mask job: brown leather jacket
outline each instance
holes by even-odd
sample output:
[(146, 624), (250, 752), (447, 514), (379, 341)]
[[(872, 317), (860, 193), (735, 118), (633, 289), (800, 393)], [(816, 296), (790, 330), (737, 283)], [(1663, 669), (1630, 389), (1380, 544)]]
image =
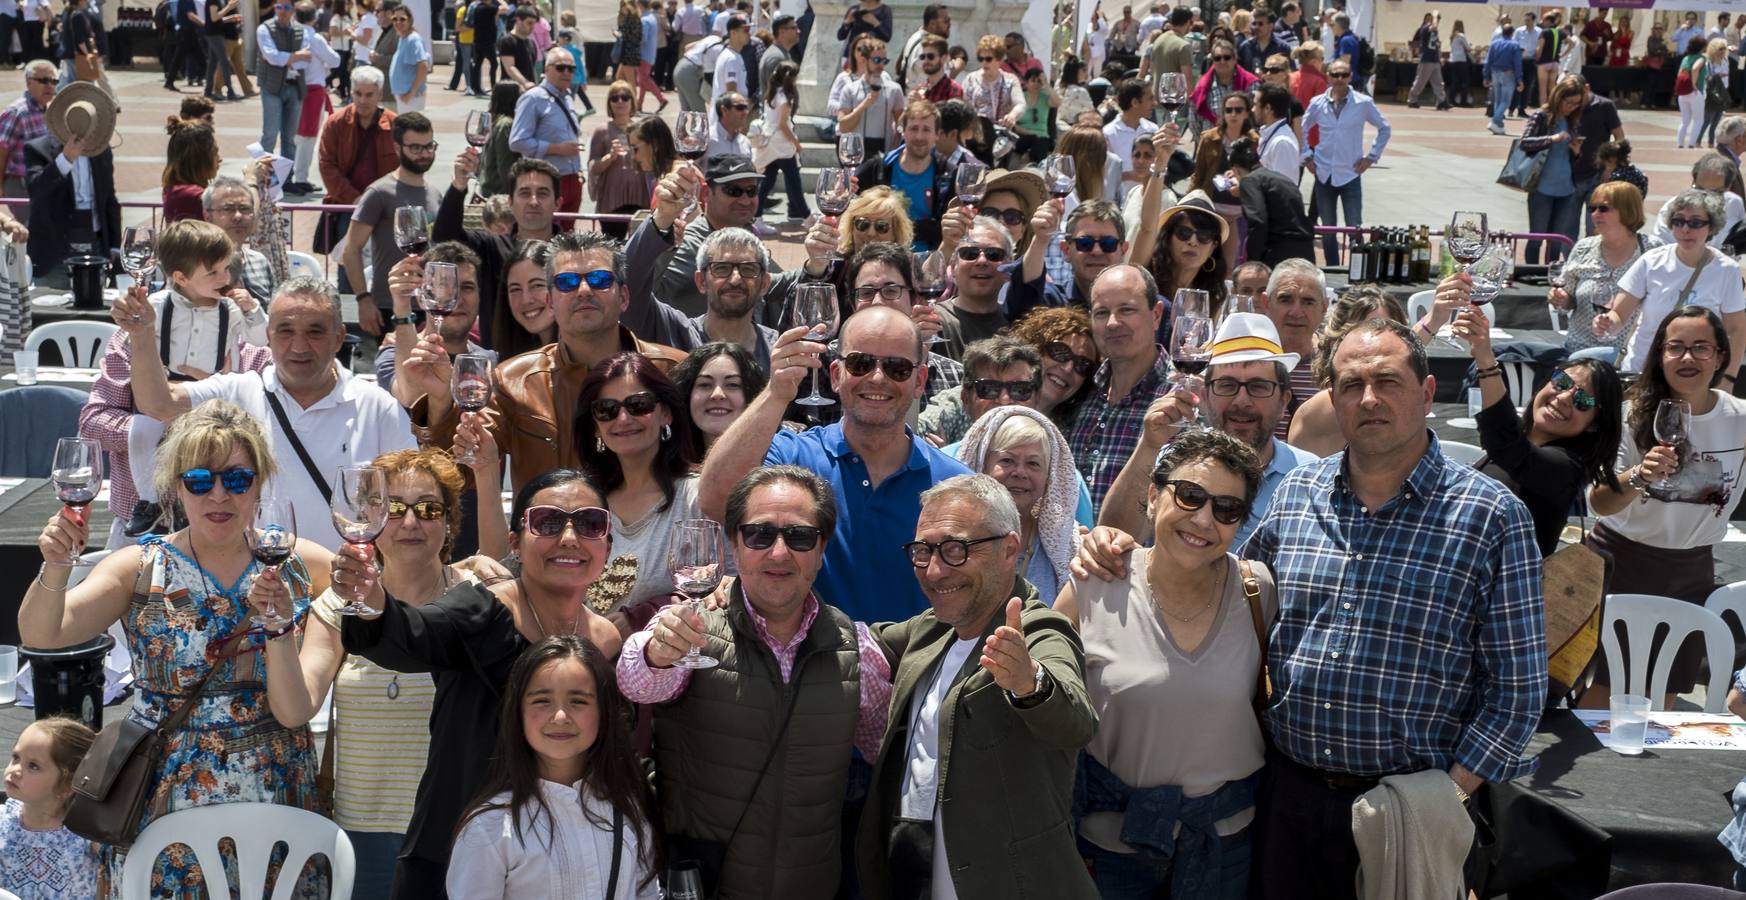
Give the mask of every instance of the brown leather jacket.
[[(512, 357), (494, 369), (495, 390), (492, 403), (481, 413), (502, 454), (511, 458), (511, 484), (518, 486), (554, 468), (581, 466), (574, 438), (577, 401), (588, 367), (571, 359), (561, 342)], [(441, 420), (428, 422), (427, 400), (420, 398), (410, 411), (421, 446), (452, 447), (459, 416), (453, 405)], [(621, 348), (647, 356), (665, 373), (688, 355), (669, 346), (641, 341), (621, 326)], [(570, 411), (561, 418), (556, 411)]]
[(358, 179), (354, 177), (364, 153), (374, 152), (374, 176), (379, 177), (393, 172), (399, 164), (398, 152), (391, 132), (395, 113), (385, 108), (378, 109), (372, 148), (360, 149), (359, 144), (363, 131), (359, 124), (356, 106), (349, 105), (330, 115), (322, 131), (318, 147), (318, 166), (325, 190), (324, 204), (354, 204), (372, 179)]

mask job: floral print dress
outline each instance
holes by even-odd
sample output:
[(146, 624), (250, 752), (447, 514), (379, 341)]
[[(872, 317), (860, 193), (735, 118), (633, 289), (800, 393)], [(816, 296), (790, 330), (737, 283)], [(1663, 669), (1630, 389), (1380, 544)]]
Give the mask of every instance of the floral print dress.
[[(276, 722), (268, 707), (259, 637), (239, 639), (219, 648), (222, 639), (247, 626), (246, 589), (260, 565), (253, 563), (233, 585), (219, 585), (197, 562), (162, 538), (153, 537), (142, 544), (142, 574), (122, 623), (131, 653), (138, 692), (128, 715), (137, 722), (154, 726), (174, 711), (214, 663), (218, 668), (182, 729), (167, 738), (164, 760), (141, 826), (171, 812), (211, 804), (249, 802), (284, 804), (312, 811), (317, 810), (316, 756), (308, 727), (289, 729)], [(208, 891), (198, 863), (189, 849), (174, 845), (161, 856), (152, 878), (153, 898), (202, 898)], [(113, 847), (103, 849), (98, 896), (118, 899), (125, 853)], [(283, 570), (293, 589), (296, 615), (300, 620), (308, 608), (308, 581), (301, 560), (294, 556)], [(296, 898), (326, 897), (325, 879), (305, 869)], [(208, 663), (208, 651), (235, 653)], [(234, 882), (234, 858), (223, 860)]]

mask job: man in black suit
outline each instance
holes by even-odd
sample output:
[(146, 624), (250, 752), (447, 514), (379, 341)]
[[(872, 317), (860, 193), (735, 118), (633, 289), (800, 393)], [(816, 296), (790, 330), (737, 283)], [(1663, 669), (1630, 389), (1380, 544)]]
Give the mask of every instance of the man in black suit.
[(1312, 257), (1314, 244), (1312, 224), (1308, 218), (1300, 189), (1293, 181), (1274, 171), (1261, 166), (1256, 140), (1244, 136), (1227, 149), (1227, 159), (1239, 183), (1238, 191), (1248, 226), (1246, 258), (1263, 262), (1272, 267), (1287, 259)]
[(64, 144), (55, 135), (51, 133), (26, 144), (25, 153), (30, 200), (28, 255), (32, 261), (36, 280), (50, 286), (64, 286), (69, 278), (64, 262), (69, 256), (87, 253), (108, 258), (121, 242), (120, 207), (114, 191), (113, 154), (106, 141), (99, 153), (90, 153), (81, 134)]

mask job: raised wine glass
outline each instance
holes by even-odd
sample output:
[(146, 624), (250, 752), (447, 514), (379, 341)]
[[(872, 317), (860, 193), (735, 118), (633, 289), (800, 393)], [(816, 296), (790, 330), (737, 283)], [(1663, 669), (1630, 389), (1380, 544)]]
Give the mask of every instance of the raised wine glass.
[[(674, 132), (676, 150), (678, 155), (686, 159), (695, 167), (706, 155), (709, 143), (709, 126), (707, 114), (701, 111), (685, 111), (680, 113)], [(693, 215), (698, 207), (702, 190), (694, 191), (685, 213), (687, 217)], [(701, 171), (698, 177), (701, 184)]]
[(956, 199), (967, 208), (974, 209), (980, 205), (986, 190), (988, 167), (972, 159), (967, 159), (959, 165), (955, 178)]
[(406, 256), (421, 256), (427, 251), (430, 241), (430, 225), (428, 212), (424, 206), (403, 206), (395, 209), (394, 226), (394, 233), (397, 246)]
[(1064, 199), (1075, 190), (1076, 166), (1073, 156), (1058, 153), (1048, 158), (1045, 167), (1045, 177), (1050, 195), (1053, 199)]
[(1444, 243), (1450, 254), (1465, 267), (1477, 261), (1486, 251), (1490, 234), (1486, 213), (1473, 211), (1456, 211), (1445, 234)]
[(458, 265), (453, 262), (439, 262), (426, 263), (423, 284), (418, 294), (419, 305), (431, 316), (431, 330), (440, 337), (442, 333), (443, 317), (454, 311), (458, 302)]
[[(854, 196), (850, 169), (838, 167), (828, 167), (819, 169), (815, 197), (821, 215), (839, 218), (845, 213)], [(840, 253), (833, 247), (827, 258), (831, 260), (841, 259)], [(839, 222), (839, 229), (844, 225)]]
[[(297, 530), (295, 511), (289, 497), (263, 492), (257, 503), (254, 518), (246, 534), (248, 546), (255, 560), (264, 567), (275, 571), (290, 558), (295, 549)], [(277, 610), (270, 610), (264, 613), (256, 612), (250, 622), (259, 627), (276, 630), (290, 624), (290, 620), (278, 614)]]
[(864, 162), (865, 146), (863, 136), (856, 133), (843, 133), (838, 136), (836, 152), (838, 164), (843, 168), (853, 171), (857, 170)]
[[(938, 250), (914, 254), (914, 275), (915, 291), (929, 309), (933, 309), (945, 290), (947, 269), (945, 258)], [(923, 343), (929, 345), (944, 343), (944, 340), (937, 332)]]
[[(95, 439), (78, 437), (62, 437), (57, 442), (51, 469), (51, 477), (58, 499), (62, 502), (70, 516), (83, 524), (89, 522), (88, 509), (100, 491), (103, 478), (103, 457), (101, 447)], [(79, 568), (91, 565), (76, 557), (72, 565)], [(78, 551), (82, 554), (85, 548), (81, 546)]]
[[(356, 547), (371, 547), (384, 529), (388, 519), (386, 470), (373, 466), (342, 466), (339, 470), (330, 505), (333, 523), (343, 541)], [(371, 615), (375, 612), (359, 598), (353, 598), (335, 610), (341, 615)]]
[[(807, 282), (797, 286), (791, 313), (790, 327), (804, 325), (810, 329), (805, 339), (822, 343), (830, 340), (836, 333), (840, 313), (838, 305), (835, 286), (829, 283)], [(820, 394), (818, 384), (819, 370), (815, 368), (811, 374), (812, 388), (810, 395), (796, 399), (798, 404), (810, 406), (828, 406), (836, 402)]]
[(465, 127), (465, 140), (471, 147), (482, 148), (488, 143), (492, 125), (490, 113), (486, 110), (474, 110), (469, 112)]
[[(489, 404), (493, 390), (493, 358), (485, 354), (462, 353), (454, 358), (451, 388), (454, 405), (462, 411), (464, 417), (474, 417)], [(479, 461), (475, 448), (470, 447), (455, 457), (455, 462), (464, 465), (476, 465)]]
[(147, 277), (157, 265), (156, 254), (157, 232), (153, 225), (146, 223), (135, 225), (125, 228), (122, 246), (122, 266), (134, 283), (149, 286)]
[[(1480, 257), (1464, 267), (1471, 280), (1470, 309), (1476, 310), (1494, 301), (1507, 284), (1514, 268), (1508, 247), (1500, 244), (1487, 247)], [(1469, 342), (1461, 338), (1451, 337), (1446, 341), (1464, 352), (1470, 350)], [(1464, 311), (1457, 311), (1456, 315), (1466, 315)]]
[[(1212, 355), (1211, 348), (1214, 336), (1214, 321), (1209, 317), (1198, 315), (1178, 315), (1173, 319), (1169, 347), (1173, 370), (1170, 380), (1175, 388), (1192, 393), (1197, 392), (1202, 383), (1200, 376), (1206, 371)], [(1199, 409), (1197, 404), (1193, 421), (1198, 423)]]
[(1165, 72), (1160, 74), (1156, 92), (1158, 105), (1164, 108), (1170, 120), (1174, 120), (1188, 97), (1188, 86), (1186, 77), (1180, 72)]
[[(690, 611), (700, 616), (703, 612), (703, 601), (720, 585), (726, 560), (726, 546), (721, 528), (716, 522), (706, 519), (685, 519), (674, 523), (669, 537), (667, 565), (676, 591), (685, 597)], [(673, 665), (681, 668), (696, 669), (710, 668), (719, 664), (719, 660), (702, 654), (700, 650), (694, 647)]]
[[(1679, 399), (1662, 399), (1658, 405), (1653, 423), (1653, 429), (1658, 445), (1677, 451), (1679, 445), (1689, 440), (1691, 411), (1688, 401)], [(1663, 489), (1667, 488), (1669, 483), (1668, 478), (1664, 477), (1656, 481), (1656, 486)]]
[(1210, 295), (1207, 291), (1189, 288), (1181, 288), (1176, 291), (1173, 299), (1172, 312), (1173, 316), (1186, 316), (1210, 319), (1212, 314)]

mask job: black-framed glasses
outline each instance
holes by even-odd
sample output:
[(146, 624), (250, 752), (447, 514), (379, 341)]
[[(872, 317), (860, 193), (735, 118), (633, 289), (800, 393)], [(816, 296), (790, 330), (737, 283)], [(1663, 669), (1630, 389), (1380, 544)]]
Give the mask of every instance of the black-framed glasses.
[(1006, 209), (984, 206), (977, 209), (976, 216), (980, 218), (989, 218), (996, 219), (1008, 227), (1018, 227), (1025, 224), (1026, 218), (1024, 212), (1018, 209)]
[(611, 515), (606, 509), (598, 507), (584, 507), (567, 511), (555, 506), (534, 506), (525, 511), (526, 528), (536, 535), (543, 537), (556, 537), (561, 535), (567, 525), (573, 527), (579, 539), (596, 540), (606, 537), (610, 533)]
[(1122, 242), (1120, 238), (1110, 236), (1094, 237), (1081, 235), (1068, 238), (1069, 242), (1081, 253), (1090, 253), (1095, 248), (1106, 254), (1116, 253)]
[(724, 185), (717, 185), (716, 190), (731, 198), (742, 199), (757, 196), (759, 189), (757, 185), (740, 186)]
[(607, 398), (596, 399), (590, 406), (591, 415), (598, 422), (610, 422), (618, 418), (621, 409), (637, 419), (651, 415), (659, 405), (659, 401), (655, 394), (645, 391), (629, 395), (622, 400)]
[(1172, 236), (1177, 240), (1185, 243), (1194, 242), (1205, 244), (1214, 244), (1219, 233), (1214, 229), (1208, 228), (1198, 228), (1183, 222), (1172, 229)]
[(1671, 359), (1679, 359), (1689, 354), (1695, 361), (1708, 361), (1715, 357), (1718, 349), (1716, 345), (1706, 342), (1701, 342), (1689, 345), (1682, 342), (1669, 342), (1664, 344), (1663, 351), (1664, 358)]
[(1043, 355), (1056, 362), (1071, 362), (1073, 370), (1082, 377), (1089, 377), (1096, 369), (1098, 364), (1096, 360), (1075, 353), (1069, 345), (1060, 341), (1045, 342), (1041, 349)]
[(567, 272), (556, 273), (552, 278), (551, 286), (559, 292), (568, 293), (577, 291), (584, 282), (593, 290), (610, 290), (617, 281), (613, 271), (602, 269), (585, 273)]
[(823, 531), (815, 526), (796, 525), (780, 526), (768, 523), (748, 523), (739, 526), (738, 531), (741, 543), (749, 550), (767, 550), (772, 546), (779, 535), (791, 552), (807, 552), (817, 548)]
[(733, 103), (723, 104), (724, 108), (732, 109), (736, 111), (746, 111), (750, 108), (748, 103)]
[(1229, 495), (1214, 495), (1196, 482), (1180, 479), (1160, 479), (1154, 482), (1158, 487), (1169, 487), (1178, 508), (1186, 512), (1196, 512), (1211, 502), (1213, 519), (1221, 524), (1232, 525), (1240, 523), (1247, 517), (1251, 504), (1241, 498)]
[(1008, 258), (1008, 252), (1005, 248), (996, 246), (982, 247), (961, 245), (957, 248), (956, 253), (959, 260), (966, 262), (974, 262), (979, 256), (993, 263), (1002, 263)]
[(845, 370), (853, 377), (864, 377), (870, 375), (876, 367), (882, 369), (887, 378), (895, 382), (903, 382), (909, 380), (914, 373), (917, 364), (901, 357), (881, 357), (858, 351), (843, 354), (842, 360)]
[(1267, 74), (1281, 74), (1287, 71), (1285, 68), (1276, 66), (1263, 66), (1263, 72)]
[(1226, 377), (1212, 379), (1208, 384), (1212, 394), (1223, 397), (1234, 397), (1241, 391), (1246, 391), (1253, 399), (1265, 399), (1273, 397), (1283, 385), (1275, 380), (1263, 378), (1244, 380)]
[(996, 59), (992, 56), (978, 56), (977, 59), (980, 63), (985, 63), (994, 61)]
[(969, 385), (977, 399), (990, 401), (999, 399), (1004, 392), (1014, 402), (1029, 401), (1039, 386), (1035, 380), (1007, 381), (995, 379), (973, 379)]
[(447, 508), (443, 502), (432, 500), (419, 501), (411, 504), (395, 499), (391, 499), (386, 502), (390, 521), (402, 519), (408, 510), (412, 511), (416, 519), (423, 521), (433, 521), (442, 519), (446, 516)]
[(549, 69), (561, 72), (574, 72), (576, 67), (572, 64), (553, 64), (546, 67)]
[(58, 79), (54, 77), (29, 77), (27, 80), (33, 83), (48, 85), (54, 85), (58, 84)]
[(1573, 406), (1579, 411), (1590, 411), (1598, 405), (1597, 399), (1585, 389), (1578, 386), (1567, 371), (1558, 371), (1551, 380), (1551, 384), (1556, 392), (1561, 393), (1568, 391), (1574, 391), (1572, 398)]
[(853, 296), (857, 304), (874, 302), (877, 298), (889, 301), (897, 301), (907, 299), (909, 292), (909, 288), (901, 283), (889, 283), (879, 286), (865, 286), (854, 288)]
[(1595, 204), (1590, 207), (1591, 213), (1610, 213), (1614, 208), (1608, 204)]
[(1351, 77), (1351, 73), (1342, 71), (1340, 72), (1331, 72), (1327, 73), (1327, 77), (1331, 79), (1348, 79)]
[(1236, 107), (1228, 107), (1223, 110), (1224, 114), (1228, 115), (1237, 114), (1246, 114), (1249, 110), (1245, 107), (1238, 106)]
[(1223, 54), (1211, 56), (1211, 60), (1214, 62), (1223, 62), (1232, 61), (1236, 58), (1231, 55), (1226, 55)]
[(216, 472), (207, 468), (194, 468), (181, 473), (180, 478), (183, 486), (188, 492), (197, 496), (203, 496), (212, 491), (216, 484), (221, 483), (227, 492), (233, 495), (244, 494), (250, 490), (257, 476), (256, 469), (238, 466)]
[(729, 261), (715, 261), (708, 264), (706, 270), (711, 277), (720, 280), (728, 280), (737, 272), (744, 281), (752, 281), (764, 274), (765, 270), (762, 262), (754, 261), (733, 262)]
[(877, 65), (884, 65), (889, 61), (887, 56), (872, 56), (868, 58), (870, 62)]
[(1002, 539), (1008, 536), (1003, 534), (974, 539), (948, 539), (936, 543), (920, 540), (914, 541), (901, 545), (913, 568), (924, 569), (928, 567), (936, 553), (946, 565), (954, 567), (962, 566), (968, 559), (971, 549), (978, 545)]
[(865, 217), (856, 217), (853, 221), (853, 227), (856, 232), (866, 232), (870, 229), (879, 235), (887, 235), (892, 231), (893, 227), (889, 221), (881, 219), (873, 219)]
[(934, 53), (924, 53), (919, 56), (919, 60), (926, 61), (938, 59), (938, 54)]

